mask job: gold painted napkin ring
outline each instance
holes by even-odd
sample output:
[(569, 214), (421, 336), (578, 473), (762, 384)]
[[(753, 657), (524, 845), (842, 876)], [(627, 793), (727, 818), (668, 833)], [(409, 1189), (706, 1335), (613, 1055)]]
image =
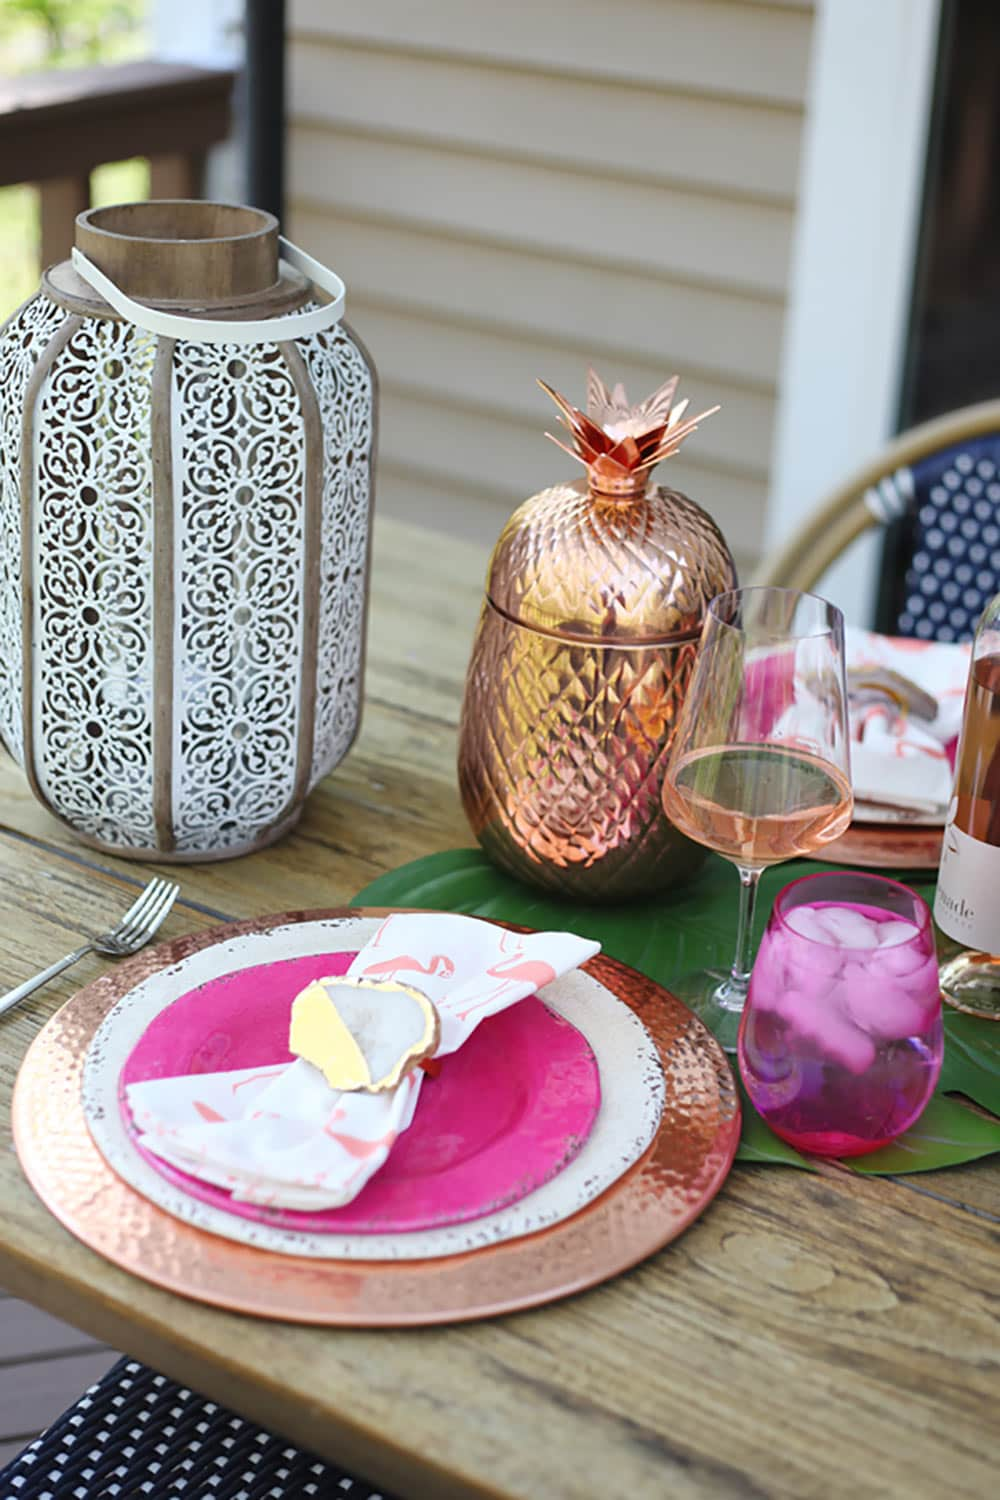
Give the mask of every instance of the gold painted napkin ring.
[[(292, 1002), (289, 1047), (293, 1053), (319, 1068), (330, 1087), (342, 1092), (382, 1093), (394, 1089), (409, 1072), (434, 1055), (440, 1041), (440, 1022), (437, 1009), (428, 997), (416, 987), (396, 981), (353, 976), (332, 976), (312, 981)], [(376, 1006), (365, 1004), (364, 995), (380, 1000)]]

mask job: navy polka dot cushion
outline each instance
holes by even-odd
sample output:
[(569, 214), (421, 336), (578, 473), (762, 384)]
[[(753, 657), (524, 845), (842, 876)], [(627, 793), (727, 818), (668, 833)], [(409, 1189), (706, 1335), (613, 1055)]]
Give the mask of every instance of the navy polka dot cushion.
[(914, 465), (911, 471), (913, 496), (910, 513), (910, 555), (896, 623), (896, 634), (946, 641), (969, 640), (988, 600), (1000, 590), (1000, 437), (991, 436), (962, 443)]
[(134, 1361), (122, 1360), (37, 1440), (0, 1472), (0, 1500), (393, 1500), (386, 1493), (326, 1463)]

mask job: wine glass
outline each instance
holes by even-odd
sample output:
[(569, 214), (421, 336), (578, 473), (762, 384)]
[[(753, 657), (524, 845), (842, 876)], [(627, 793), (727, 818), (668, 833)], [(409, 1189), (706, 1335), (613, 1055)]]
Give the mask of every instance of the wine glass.
[(921, 1115), (937, 1082), (944, 1052), (937, 956), (930, 910), (917, 894), (897, 882), (863, 872), (839, 871), (804, 877), (789, 884), (776, 898), (753, 970), (739, 1034), (739, 1070), (756, 1109), (776, 1133), (800, 1150), (821, 1155), (854, 1156), (876, 1150), (901, 1134)]
[(682, 977), (670, 986), (710, 1027), (727, 1051), (734, 1052), (752, 964), (752, 922), (759, 875), (765, 867), (814, 852), (843, 834), (852, 816), (842, 615), (837, 608), (816, 595), (776, 587), (737, 589), (717, 596), (708, 607), (692, 679), (681, 711), (662, 790), (663, 810), (681, 832), (734, 862), (740, 875), (740, 903), (735, 957), (729, 974), (711, 969)]

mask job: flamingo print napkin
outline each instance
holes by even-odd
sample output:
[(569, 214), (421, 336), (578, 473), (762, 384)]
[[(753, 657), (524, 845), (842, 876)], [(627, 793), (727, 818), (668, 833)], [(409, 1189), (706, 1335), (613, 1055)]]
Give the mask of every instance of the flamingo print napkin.
[[(425, 1077), (420, 1067), (406, 1075), (394, 1090), (378, 1094), (333, 1091), (317, 1068), (302, 1059), (267, 1067), (156, 1080), (130, 1085), (126, 1093), (141, 1146), (165, 1160), (247, 1202), (283, 1208), (317, 1211), (349, 1203), (386, 1160), (397, 1137), (411, 1124)], [(392, 978), (421, 989), (435, 1005), (441, 1022), (436, 1058), (457, 1050), (483, 1020), (512, 1005), (595, 955), (600, 945), (568, 933), (517, 934), (459, 914), (398, 914), (390, 915), (347, 970), (351, 977)]]
[(970, 645), (929, 642), (889, 637), (850, 627), (846, 633), (846, 663), (850, 680), (857, 681), (865, 668), (899, 673), (924, 691), (936, 705), (936, 712), (926, 719), (886, 696), (853, 692), (850, 699), (851, 761), (855, 797), (860, 801), (935, 815), (944, 813), (951, 796), (955, 747), (961, 724), (970, 657)]

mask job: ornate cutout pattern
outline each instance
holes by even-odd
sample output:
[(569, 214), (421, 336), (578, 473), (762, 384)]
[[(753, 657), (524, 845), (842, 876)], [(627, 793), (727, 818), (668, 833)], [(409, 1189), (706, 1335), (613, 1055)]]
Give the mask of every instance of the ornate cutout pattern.
[(366, 597), (366, 583), (374, 429), (374, 395), (372, 375), (366, 360), (347, 332), (339, 325), (300, 344), (318, 398), (324, 438), (323, 514), (316, 715), (311, 786), (337, 765), (352, 743), (360, 715)]
[[(299, 395), (281, 347), (176, 343), (173, 354), (171, 429), (174, 550), (173, 600), (156, 597), (151, 432), (156, 338), (115, 319), (86, 318), (54, 361), (37, 398), (35, 488), (35, 757), (41, 791), (68, 824), (102, 844), (152, 853), (157, 850), (153, 767), (154, 638), (171, 625), (174, 687), (171, 777), (173, 834), (182, 857), (237, 851), (295, 812), (304, 656), (306, 440)], [(316, 722), (306, 760), (313, 784), (342, 758), (355, 733), (360, 706), (373, 431), (373, 380), (365, 357), (340, 327), (298, 342), (319, 403), (324, 434)], [(22, 758), (19, 472), (24, 396), (31, 370), (67, 313), (43, 296), (22, 308), (0, 336), (0, 730), (13, 753)]]
[(0, 733), (7, 748), (18, 763), (23, 765), (22, 721), (22, 632), (20, 467), (24, 397), (33, 368), (66, 313), (45, 297), (37, 296), (21, 306), (0, 332), (1, 377), (0, 382)]
[(152, 654), (153, 638), (150, 389), (156, 339), (119, 321), (87, 318), (57, 356), (39, 392), (35, 426), (34, 558), (34, 763), (41, 790), (55, 811), (83, 833), (109, 843), (140, 849), (156, 847), (152, 810)]
[(290, 810), (294, 793), (301, 675), (304, 554), (305, 441), (299, 397), (279, 346), (177, 343), (174, 353), (173, 444), (175, 515), (174, 728), (173, 785), (174, 831), (180, 853), (245, 846)]

